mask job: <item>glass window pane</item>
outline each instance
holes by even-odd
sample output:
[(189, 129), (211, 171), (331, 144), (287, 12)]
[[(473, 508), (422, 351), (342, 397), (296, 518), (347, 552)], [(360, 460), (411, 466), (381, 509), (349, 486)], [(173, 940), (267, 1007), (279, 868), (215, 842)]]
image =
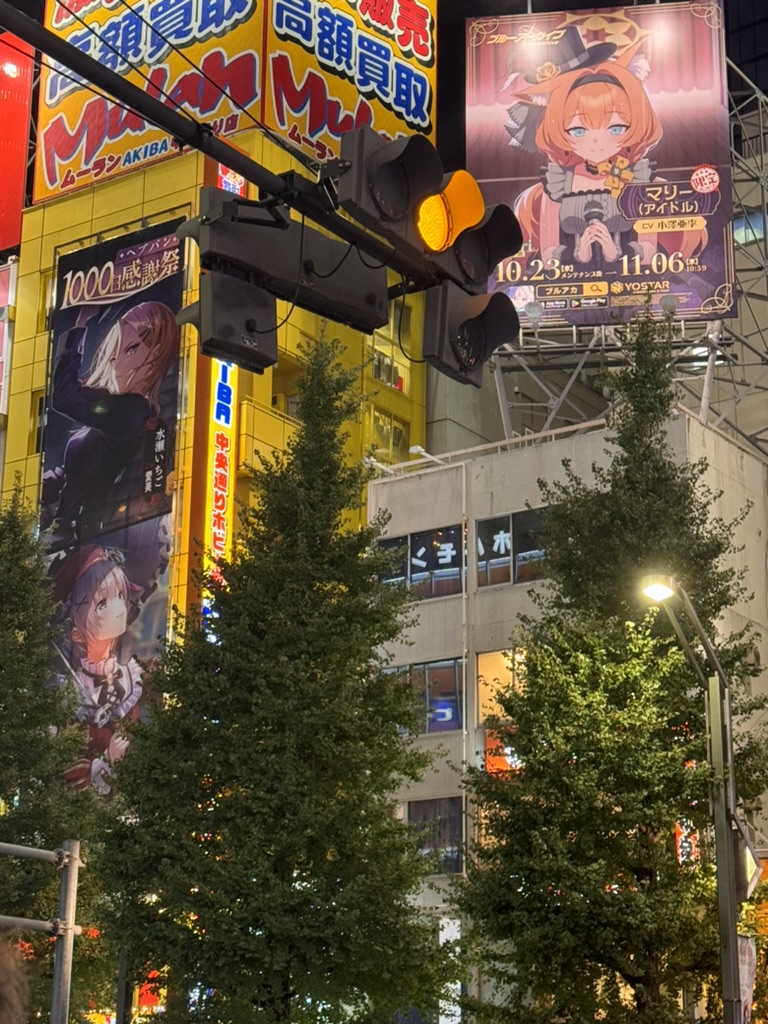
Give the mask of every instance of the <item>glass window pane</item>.
[(540, 538), (542, 519), (545, 509), (539, 508), (516, 513), (512, 516), (513, 547), (515, 558), (515, 583), (526, 582), (541, 578), (544, 574), (542, 565), (545, 554)]
[(429, 729), (429, 707), (427, 697), (427, 674), (425, 665), (421, 664), (411, 666), (411, 680), (414, 690), (418, 695), (423, 708), (423, 717), (419, 729), (420, 734), (425, 734)]
[(386, 550), (393, 551), (398, 551), (398, 557), (396, 563), (392, 572), (381, 576), (382, 581), (405, 585), (407, 581), (407, 561), (408, 539), (407, 537), (381, 539), (378, 542), (380, 547)]
[(426, 691), (428, 703), (428, 715), (427, 732), (432, 733), (456, 730), (462, 728), (463, 682), (463, 661), (459, 659), (430, 663), (424, 666), (426, 677)]
[(395, 463), (408, 461), (409, 457), (410, 441), (410, 424), (393, 416), (392, 421), (392, 461)]
[(452, 797), (413, 801), (408, 802), (408, 821), (417, 826), (417, 833), (419, 840), (419, 849), (426, 855), (438, 855), (438, 872), (443, 873), (456, 873), (462, 871), (462, 845), (463, 839), (462, 816), (462, 797)]
[(510, 515), (477, 521), (477, 574), (479, 587), (502, 583), (509, 583), (511, 579), (511, 542)]
[(479, 724), (483, 725), (490, 714), (500, 716), (504, 713), (495, 698), (498, 691), (507, 687), (513, 682), (513, 670), (509, 660), (502, 650), (477, 654), (478, 696), (478, 704)]
[(410, 567), (411, 589), (417, 597), (428, 598), (458, 593), (462, 590), (462, 529), (458, 525), (411, 535), (410, 542)]

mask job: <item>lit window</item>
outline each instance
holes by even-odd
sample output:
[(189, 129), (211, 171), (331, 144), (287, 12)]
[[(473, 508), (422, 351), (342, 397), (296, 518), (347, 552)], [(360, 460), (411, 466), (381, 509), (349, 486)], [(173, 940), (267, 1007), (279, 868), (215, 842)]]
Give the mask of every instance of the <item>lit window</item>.
[(420, 730), (421, 734), (432, 734), (462, 729), (463, 717), (464, 683), (463, 660), (457, 658), (417, 664), (398, 670), (410, 676), (411, 681), (423, 704), (424, 713)]
[(374, 332), (370, 339), (371, 357), (371, 373), (375, 380), (407, 395), (410, 391), (410, 338), (411, 308), (401, 300), (391, 303), (390, 310), (390, 319), (387, 326)]

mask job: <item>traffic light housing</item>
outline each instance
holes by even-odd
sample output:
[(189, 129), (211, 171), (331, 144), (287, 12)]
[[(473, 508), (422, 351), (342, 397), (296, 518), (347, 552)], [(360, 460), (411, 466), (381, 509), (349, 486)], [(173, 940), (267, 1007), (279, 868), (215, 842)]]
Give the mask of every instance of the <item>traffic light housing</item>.
[(425, 295), (425, 312), (423, 354), (425, 360), (441, 372), (461, 383), (481, 387), (483, 366), (498, 346), (515, 338), (519, 330), (519, 319), (513, 305), (507, 296), (499, 292), (483, 295), (469, 295), (449, 280), (428, 290)]
[[(200, 307), (188, 313), (182, 309), (179, 322), (200, 323), (202, 351), (212, 354), (216, 346), (232, 349), (228, 358), (249, 370), (273, 350), (269, 335), (276, 322), (274, 300), (280, 299), (366, 333), (387, 324), (389, 316), (386, 267), (368, 265), (353, 246), (326, 235), (280, 211), (209, 186), (200, 191), (200, 214), (182, 223), (176, 231), (179, 238), (191, 238), (199, 247), (202, 270)], [(256, 332), (245, 330), (243, 323), (252, 319), (258, 324)], [(242, 316), (247, 302), (253, 303), (253, 316)], [(221, 280), (204, 284), (206, 277), (214, 272)], [(237, 312), (231, 323), (226, 323), (230, 310)]]
[(467, 171), (459, 170), (445, 175), (437, 149), (423, 136), (418, 134), (388, 142), (367, 126), (343, 134), (341, 138), (341, 161), (346, 168), (339, 179), (338, 196), (340, 205), (358, 222), (390, 241), (397, 250), (422, 263), (426, 273), (436, 279), (450, 279), (466, 290), (477, 294), (486, 291), (488, 278), (502, 259), (517, 252), (522, 244), (522, 232), (513, 211), (503, 204), (486, 209), (479, 185)]
[(460, 382), (481, 386), (482, 365), (499, 345), (514, 341), (519, 333), (519, 319), (511, 299), (501, 291), (488, 295), (488, 281), (500, 261), (518, 252), (522, 244), (522, 232), (514, 212), (503, 203), (486, 209), (479, 185), (465, 169), (445, 175), (437, 150), (420, 134), (387, 142), (368, 126), (343, 134), (341, 141), (342, 170), (338, 192), (339, 203), (355, 220), (389, 241), (394, 248), (393, 266), (401, 254), (422, 270), (421, 280), (427, 282), (423, 357), (438, 370)]
[(249, 282), (215, 271), (210, 271), (200, 275), (200, 300), (180, 310), (176, 318), (179, 324), (192, 324), (199, 331), (201, 351), (208, 356), (235, 363), (242, 368), (258, 374), (278, 362), (275, 300), (273, 296)]

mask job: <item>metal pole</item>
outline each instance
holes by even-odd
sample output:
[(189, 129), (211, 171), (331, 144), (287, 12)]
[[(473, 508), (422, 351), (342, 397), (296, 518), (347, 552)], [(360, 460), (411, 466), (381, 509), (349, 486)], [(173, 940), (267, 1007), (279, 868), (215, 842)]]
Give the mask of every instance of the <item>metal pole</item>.
[[(714, 673), (707, 681), (705, 691), (709, 729), (709, 760), (715, 775), (711, 790), (711, 799), (715, 836), (716, 874), (723, 1009), (723, 1024), (742, 1024), (738, 951), (735, 847), (733, 833), (736, 805), (730, 689), (727, 678), (711, 641), (685, 589), (675, 582), (675, 589), (704, 648), (706, 656)], [(685, 652), (700, 681), (705, 682), (701, 667), (671, 608), (664, 601), (664, 607)]]
[(5, 843), (0, 843), (0, 855), (5, 855), (22, 858), (41, 860), (57, 865), (61, 864), (63, 855), (61, 850), (51, 851), (30, 847)]
[(64, 858), (60, 888), (59, 907), (59, 931), (54, 952), (54, 967), (51, 1018), (51, 1024), (68, 1024), (75, 926), (78, 875), (80, 864), (80, 844), (78, 840), (66, 840), (63, 844)]
[(710, 723), (710, 759), (714, 772), (713, 791), (716, 861), (716, 869), (724, 1024), (741, 1024), (742, 1014), (740, 993), (737, 924), (736, 880), (731, 817), (727, 804), (726, 756), (727, 750), (724, 710), (728, 710), (722, 698), (720, 679), (715, 674), (708, 679), (708, 715)]
[(720, 687), (720, 698), (725, 710), (723, 721), (725, 732), (724, 761), (726, 771), (727, 799), (727, 807), (731, 814), (736, 814), (735, 774), (733, 768), (733, 735), (729, 683), (716, 651), (687, 593), (679, 583), (677, 589), (687, 614), (697, 631), (712, 669), (718, 678)]

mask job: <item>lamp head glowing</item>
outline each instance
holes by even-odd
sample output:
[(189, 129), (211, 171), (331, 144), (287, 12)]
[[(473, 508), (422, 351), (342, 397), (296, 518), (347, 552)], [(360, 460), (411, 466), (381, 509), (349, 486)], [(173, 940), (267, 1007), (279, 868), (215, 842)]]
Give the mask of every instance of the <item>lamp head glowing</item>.
[(641, 583), (641, 589), (643, 594), (654, 602), (662, 602), (667, 600), (676, 593), (676, 583), (672, 577), (658, 574), (645, 576)]

